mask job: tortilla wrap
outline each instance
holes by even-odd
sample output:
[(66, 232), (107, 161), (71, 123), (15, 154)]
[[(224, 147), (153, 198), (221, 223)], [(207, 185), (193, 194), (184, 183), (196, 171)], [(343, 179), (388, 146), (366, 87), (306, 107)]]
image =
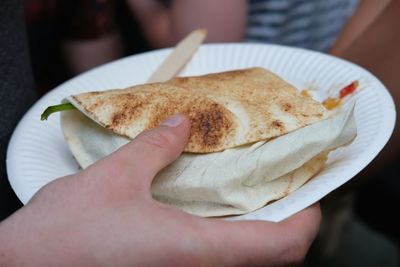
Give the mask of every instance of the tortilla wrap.
[(153, 128), (166, 118), (174, 114), (181, 113), (188, 115), (192, 125), (190, 138), (184, 152), (205, 153), (219, 151), (279, 136), (313, 123), (325, 118), (325, 110), (321, 104), (311, 98), (300, 95), (295, 88), (274, 74), (262, 68), (251, 68), (193, 77), (175, 78), (165, 83), (155, 83), (135, 86), (121, 90), (111, 90), (104, 92), (93, 92), (70, 96), (67, 100), (98, 124), (118, 134), (132, 139), (144, 130)]
[[(296, 92), (292, 92), (293, 87), (274, 75), (268, 77), (266, 84), (275, 83), (280, 89), (274, 89), (274, 93), (259, 93), (269, 95), (268, 103), (274, 107), (262, 106), (252, 94), (247, 101), (246, 95), (238, 96), (240, 81), (247, 85), (246, 92), (261, 90), (257, 79), (252, 76), (255, 72), (259, 76), (260, 69), (250, 69), (252, 79), (247, 71), (239, 72), (243, 77), (231, 78), (235, 81), (221, 81), (229, 88), (233, 88), (230, 94), (227, 88), (219, 90), (221, 80), (213, 81), (208, 74), (200, 86), (206, 93), (202, 95), (190, 89), (195, 87), (195, 80), (202, 77), (174, 79), (164, 84), (154, 84), (138, 86), (126, 89), (128, 98), (133, 95), (142, 97), (143, 105), (136, 105), (137, 113), (121, 124), (108, 127), (108, 120), (122, 111), (121, 107), (114, 108), (111, 100), (115, 94), (124, 107), (129, 101), (121, 100), (125, 90), (90, 93), (67, 98), (67, 100), (79, 99), (79, 109), (85, 111), (72, 110), (63, 112), (61, 116), (62, 129), (66, 140), (74, 156), (83, 169), (111, 153), (130, 141), (140, 129), (152, 128), (152, 122), (161, 120), (171, 114), (152, 115), (160, 106), (167, 105), (165, 96), (174, 97), (166, 91), (169, 87), (187, 102), (194, 105), (191, 120), (195, 120), (205, 110), (203, 106), (185, 96), (192, 96), (197, 100), (202, 99), (203, 103), (218, 103), (213, 108), (223, 111), (230, 123), (223, 136), (230, 139), (228, 143), (222, 139), (211, 146), (205, 144), (201, 138), (191, 138), (192, 144), (186, 148), (199, 153), (184, 153), (173, 163), (161, 171), (154, 180), (151, 188), (154, 199), (170, 204), (192, 214), (203, 216), (219, 216), (248, 213), (262, 207), (272, 201), (283, 197), (298, 188), (314, 176), (323, 166), (330, 151), (351, 142), (356, 137), (356, 127), (353, 114), (354, 102), (350, 101), (346, 106), (332, 113), (325, 110), (321, 104), (306, 97), (302, 97)], [(284, 127), (266, 129), (267, 133), (260, 131), (274, 121), (283, 122)], [(266, 122), (261, 122), (262, 115), (251, 115), (246, 112), (256, 112), (253, 105), (258, 103)], [(172, 102), (172, 114), (180, 110), (175, 98)], [(292, 107), (286, 111), (278, 107), (282, 101)], [(201, 136), (206, 134), (200, 128), (191, 130)], [(233, 73), (216, 75), (213, 77), (227, 77)], [(162, 92), (159, 100), (156, 95), (158, 89)], [(146, 95), (151, 98), (148, 102), (144, 101)], [(187, 90), (186, 95), (178, 92)], [(207, 93), (214, 90), (220, 93)], [(210, 118), (210, 122), (219, 122)], [(219, 152), (207, 152), (211, 149)], [(129, 126), (136, 123), (140, 126)]]

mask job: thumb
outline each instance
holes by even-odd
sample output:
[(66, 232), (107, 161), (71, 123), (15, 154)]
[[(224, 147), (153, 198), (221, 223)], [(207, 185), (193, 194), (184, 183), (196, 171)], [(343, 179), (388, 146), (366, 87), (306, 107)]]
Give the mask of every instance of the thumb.
[(121, 180), (124, 186), (132, 186), (132, 188), (143, 190), (147, 192), (155, 175), (163, 168), (170, 164), (180, 155), (188, 141), (190, 129), (190, 123), (187, 117), (179, 114), (168, 118), (162, 122), (159, 126), (151, 130), (145, 131), (140, 134), (128, 144), (122, 147), (112, 154), (88, 168), (88, 172), (92, 172), (91, 175), (101, 176), (107, 179), (113, 179), (114, 183)]

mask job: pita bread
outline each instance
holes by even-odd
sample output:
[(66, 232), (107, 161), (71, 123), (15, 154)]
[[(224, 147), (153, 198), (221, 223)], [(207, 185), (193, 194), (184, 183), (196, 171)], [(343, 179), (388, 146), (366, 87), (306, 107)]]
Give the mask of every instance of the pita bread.
[(189, 116), (192, 125), (190, 138), (184, 152), (201, 153), (215, 152), (277, 137), (288, 133), (326, 118), (327, 114), (323, 106), (311, 98), (300, 95), (295, 88), (274, 74), (262, 68), (250, 68), (195, 77), (176, 78), (164, 83), (154, 83), (135, 86), (124, 89), (85, 93), (66, 98), (71, 103), (87, 116), (103, 127), (115, 133), (132, 139), (144, 130), (153, 128), (166, 118), (177, 113), (183, 113)]
[[(219, 216), (248, 213), (262, 207), (270, 202), (281, 198), (297, 189), (314, 176), (323, 167), (328, 152), (336, 148), (350, 143), (356, 137), (356, 127), (353, 114), (354, 103), (349, 102), (347, 106), (340, 109), (337, 113), (323, 120), (268, 141), (264, 141), (229, 149), (219, 152), (200, 154), (184, 153), (173, 163), (161, 171), (154, 179), (151, 190), (154, 198), (160, 201), (174, 206), (189, 213), (201, 216)], [(72, 110), (61, 113), (61, 120), (63, 133), (74, 156), (81, 166), (85, 168), (116, 150), (130, 141), (127, 137), (118, 135), (94, 122), (77, 110)]]
[(79, 109), (62, 112), (61, 121), (64, 136), (74, 156), (83, 169), (116, 150), (128, 142), (143, 130), (153, 128), (168, 116), (178, 113), (188, 114), (192, 123), (191, 136), (185, 152), (173, 163), (161, 171), (154, 179), (151, 190), (154, 198), (162, 202), (170, 204), (192, 214), (203, 216), (221, 216), (247, 213), (255, 210), (294, 191), (310, 179), (322, 168), (330, 151), (351, 142), (357, 136), (353, 113), (354, 103), (350, 102), (335, 112), (329, 112), (318, 102), (308, 97), (301, 96), (295, 88), (267, 70), (259, 68), (246, 69), (194, 77), (176, 78), (164, 83), (155, 83), (135, 86), (125, 89), (86, 93), (68, 97), (65, 101), (71, 103)]

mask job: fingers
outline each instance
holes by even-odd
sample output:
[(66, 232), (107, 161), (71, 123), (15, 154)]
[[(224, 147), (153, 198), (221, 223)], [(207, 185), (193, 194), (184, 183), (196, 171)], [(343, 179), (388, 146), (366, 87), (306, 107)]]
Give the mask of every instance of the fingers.
[(319, 204), (314, 205), (279, 223), (260, 221), (252, 221), (230, 222), (218, 221), (212, 228), (218, 233), (214, 233), (215, 251), (222, 250), (217, 254), (224, 255), (226, 264), (238, 266), (256, 266), (283, 265), (297, 263), (301, 262), (304, 258), (318, 231), (321, 220), (321, 214)]
[(315, 237), (318, 232), (322, 217), (319, 202), (301, 211), (285, 220), (281, 223), (283, 228), (290, 229), (294, 232), (300, 233), (303, 235), (299, 236), (308, 243), (311, 244)]
[[(162, 122), (158, 127), (141, 133), (132, 141), (109, 156), (90, 167), (88, 170), (91, 174), (117, 180), (121, 180), (126, 187), (130, 185), (137, 189), (149, 190), (152, 180), (157, 173), (163, 168), (175, 160), (182, 152), (189, 138), (190, 127), (190, 123), (187, 117), (183, 115), (175, 115)], [(129, 183), (125, 184), (128, 179)]]

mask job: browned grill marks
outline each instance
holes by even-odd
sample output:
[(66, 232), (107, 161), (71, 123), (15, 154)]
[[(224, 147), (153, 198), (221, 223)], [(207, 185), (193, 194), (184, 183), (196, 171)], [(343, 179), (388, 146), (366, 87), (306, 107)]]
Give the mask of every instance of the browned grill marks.
[(194, 141), (200, 141), (204, 146), (212, 149), (214, 147), (220, 147), (223, 143), (224, 137), (228, 132), (232, 125), (229, 119), (225, 117), (220, 105), (216, 104), (212, 104), (209, 109), (197, 112), (191, 116), (192, 130), (192, 134), (190, 138)]
[[(325, 114), (321, 104), (311, 99), (299, 97), (296, 89), (275, 75), (261, 68), (246, 69), (212, 74), (196, 77), (175, 78), (165, 83), (157, 83), (135, 86), (120, 90), (112, 90), (105, 92), (97, 92), (82, 94), (74, 97), (80, 109), (84, 109), (91, 118), (106, 127), (118, 134), (133, 138), (142, 131), (155, 127), (168, 116), (179, 113), (187, 114), (192, 122), (192, 126), (190, 139), (185, 149), (186, 152), (201, 153), (214, 152), (252, 142), (276, 137), (317, 121)], [(290, 118), (295, 123), (285, 124), (286, 117)], [(240, 126), (241, 135), (236, 134)]]
[(271, 126), (274, 128), (279, 128), (280, 130), (284, 130), (285, 128), (284, 123), (282, 121), (278, 120), (274, 120), (273, 122), (272, 120)]
[(282, 106), (282, 109), (286, 112), (290, 111), (292, 109), (292, 105), (288, 103), (284, 103)]

